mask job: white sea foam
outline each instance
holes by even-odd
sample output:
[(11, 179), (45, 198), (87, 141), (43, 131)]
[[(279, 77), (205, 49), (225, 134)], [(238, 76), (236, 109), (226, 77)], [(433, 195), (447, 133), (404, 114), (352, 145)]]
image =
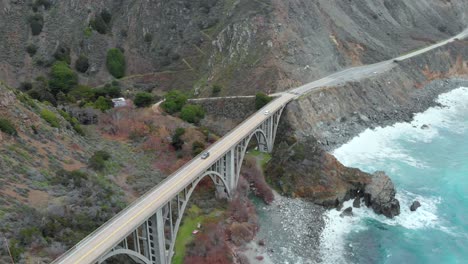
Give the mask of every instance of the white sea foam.
[[(424, 112), (416, 115), (411, 123), (400, 123), (384, 128), (368, 129), (332, 153), (345, 165), (355, 167), (365, 168), (371, 172), (382, 169), (388, 160), (393, 160), (404, 163), (417, 168), (425, 168), (431, 166), (423, 161), (411, 156), (411, 152), (406, 150), (401, 140), (408, 142), (430, 142), (438, 136), (441, 129), (447, 129), (455, 133), (462, 133), (468, 130), (468, 124), (456, 120), (461, 120), (460, 115), (468, 115), (468, 88), (462, 87), (438, 97), (437, 101), (441, 106), (431, 108)], [(443, 225), (438, 217), (438, 205), (441, 201), (441, 197), (425, 197), (402, 190), (398, 190), (397, 196), (401, 205), (401, 214), (393, 219), (389, 219), (381, 215), (377, 215), (370, 209), (364, 206), (360, 208), (353, 208), (354, 217), (340, 217), (338, 211), (331, 210), (325, 214), (325, 221), (326, 225), (321, 237), (321, 256), (325, 263), (348, 263), (344, 256), (346, 247), (353, 247), (346, 242), (345, 237), (351, 232), (366, 229), (363, 219), (373, 219), (388, 225), (399, 226), (409, 229), (418, 229), (431, 228), (449, 232), (451, 231)], [(409, 207), (414, 200), (420, 201), (422, 206), (414, 212), (410, 212)], [(386, 171), (391, 175), (397, 175), (399, 168), (395, 167)], [(344, 209), (352, 205), (352, 200), (344, 203)], [(424, 124), (427, 128), (421, 129)]]
[[(424, 112), (415, 115), (414, 120), (410, 123), (400, 123), (384, 128), (368, 129), (341, 147), (332, 152), (344, 165), (358, 167), (365, 164), (369, 170), (377, 170), (379, 166), (379, 162), (390, 160), (397, 160), (412, 166), (420, 168), (430, 166), (422, 161), (418, 160), (411, 156), (397, 140), (402, 138), (410, 142), (418, 141), (423, 142), (431, 142), (433, 138), (438, 137), (440, 129), (449, 129), (456, 133), (462, 133), (468, 129), (466, 123), (456, 122), (457, 116), (468, 113), (468, 88), (462, 87), (450, 92), (443, 94), (438, 97), (437, 101), (441, 106), (431, 108)], [(370, 167), (369, 164), (376, 164)], [(426, 129), (421, 128), (426, 125)]]

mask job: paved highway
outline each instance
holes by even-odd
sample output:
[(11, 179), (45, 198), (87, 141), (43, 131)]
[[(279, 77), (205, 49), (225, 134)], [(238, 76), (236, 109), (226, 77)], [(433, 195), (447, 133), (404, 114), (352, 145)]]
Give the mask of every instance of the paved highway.
[(257, 112), (209, 148), (210, 156), (206, 159), (201, 159), (199, 155), (185, 165), (160, 184), (151, 190), (97, 230), (79, 243), (62, 257), (56, 260), (54, 263), (93, 263), (106, 253), (117, 243), (122, 240), (151, 216), (157, 210), (194, 180), (197, 176), (201, 174), (235, 145), (248, 135), (254, 131), (268, 116), (264, 114), (264, 110), (269, 110), (271, 114), (296, 97), (294, 94), (285, 93)]
[(350, 81), (356, 81), (376, 75), (391, 69), (397, 65), (393, 60), (400, 61), (405, 60), (419, 55), (452, 42), (456, 39), (463, 39), (468, 37), (468, 28), (459, 34), (451, 38), (441, 42), (396, 58), (373, 64), (357, 67), (350, 68), (333, 74), (321, 79), (311, 82), (300, 87), (289, 90), (289, 91), (298, 95), (306, 94), (319, 87), (332, 86), (340, 85)]
[[(93, 263), (106, 253), (117, 243), (122, 240), (151, 216), (159, 208), (178, 193), (208, 168), (241, 140), (255, 130), (267, 117), (263, 111), (268, 110), (272, 113), (298, 96), (305, 94), (319, 87), (341, 84), (348, 81), (361, 79), (391, 69), (396, 64), (391, 60), (369, 65), (347, 69), (329, 76), (284, 93), (274, 94), (277, 98), (262, 109), (254, 114), (209, 148), (210, 156), (206, 159), (201, 159), (199, 155), (185, 165), (157, 186), (151, 190), (83, 240), (53, 263)], [(446, 44), (456, 38), (462, 39), (468, 36), (468, 29), (448, 40), (397, 58), (395, 60), (402, 60), (410, 58)]]

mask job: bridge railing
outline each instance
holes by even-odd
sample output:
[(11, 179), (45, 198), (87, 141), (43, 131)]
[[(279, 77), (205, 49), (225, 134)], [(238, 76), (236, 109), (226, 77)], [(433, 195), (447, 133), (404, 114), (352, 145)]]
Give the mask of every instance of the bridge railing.
[[(89, 234), (79, 242), (68, 250), (63, 254), (53, 261), (52, 263), (58, 263), (65, 259), (72, 252), (77, 249), (82, 245), (89, 241), (92, 237), (106, 229), (111, 227), (114, 221), (127, 213), (135, 207), (168, 181), (171, 180), (172, 176), (183, 170), (197, 160), (202, 154), (201, 152), (191, 160), (169, 175), (168, 177), (146, 192), (141, 196), (131, 203), (125, 208), (114, 216), (105, 222), (105, 223)], [(263, 112), (267, 107), (275, 101), (273, 99), (271, 102), (260, 109), (253, 114), (238, 125), (214, 144), (207, 148), (207, 152), (208, 151), (228, 138), (239, 128), (249, 121), (256, 113)], [(235, 145), (239, 143), (243, 138), (232, 143)], [(225, 150), (221, 155), (222, 156), (230, 150)], [(177, 193), (181, 191), (184, 187), (181, 187), (181, 188), (177, 190)], [(143, 222), (135, 226), (137, 229)], [(257, 128), (255, 127), (248, 133), (250, 133)], [(208, 168), (216, 162), (215, 161), (206, 168)], [(127, 234), (121, 239), (124, 239)]]

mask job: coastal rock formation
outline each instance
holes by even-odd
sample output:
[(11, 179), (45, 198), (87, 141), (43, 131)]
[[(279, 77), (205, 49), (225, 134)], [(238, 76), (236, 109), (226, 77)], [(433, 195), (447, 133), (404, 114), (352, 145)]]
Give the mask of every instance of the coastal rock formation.
[(274, 151), (272, 161), (266, 166), (266, 175), (271, 184), (277, 188), (280, 193), (289, 196), (306, 198), (315, 203), (329, 208), (338, 207), (346, 200), (364, 197), (366, 205), (371, 208), (378, 214), (383, 214), (389, 218), (399, 214), (399, 202), (395, 198), (395, 190), (390, 178), (380, 171), (373, 175), (354, 168), (349, 168), (340, 163), (335, 157), (323, 150), (317, 141), (312, 136), (304, 137), (299, 140), (294, 137), (287, 135), (292, 135), (285, 121), (279, 127), (278, 144)]
[(414, 201), (410, 207), (411, 212), (412, 211), (416, 211), (421, 205), (419, 201)]
[(354, 215), (352, 211), (352, 207), (349, 207), (345, 209), (340, 215), (340, 217), (351, 216), (353, 216)]
[(399, 201), (395, 197), (396, 191), (392, 182), (390, 178), (383, 172), (376, 172), (373, 176), (371, 182), (367, 184), (364, 190), (364, 201), (367, 206), (372, 208), (376, 214), (382, 214), (390, 218), (392, 218), (400, 213), (400, 208)]

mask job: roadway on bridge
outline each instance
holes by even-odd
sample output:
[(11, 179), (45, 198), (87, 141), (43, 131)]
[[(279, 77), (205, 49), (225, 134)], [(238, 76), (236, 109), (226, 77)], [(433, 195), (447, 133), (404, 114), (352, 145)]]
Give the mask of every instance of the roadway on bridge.
[(119, 241), (123, 240), (124, 238), (154, 214), (157, 209), (161, 207), (170, 200), (192, 182), (208, 168), (245, 137), (251, 134), (269, 115), (264, 114), (264, 111), (269, 110), (269, 113), (273, 113), (295, 98), (294, 94), (285, 93), (254, 114), (224, 137), (209, 148), (210, 156), (205, 159), (201, 159), (200, 155), (196, 157), (173, 174), (166, 180), (161, 183), (139, 199), (78, 244), (66, 255), (61, 259), (56, 260), (57, 263), (92, 263), (102, 256)]
[[(93, 263), (106, 253), (129, 234), (143, 223), (168, 201), (194, 180), (242, 139), (251, 133), (268, 117), (263, 112), (268, 109), (272, 113), (295, 98), (320, 87), (336, 85), (349, 81), (356, 80), (371, 76), (393, 68), (395, 64), (392, 59), (387, 61), (365, 66), (350, 68), (292, 90), (288, 92), (275, 94), (277, 98), (262, 109), (254, 114), (224, 137), (209, 148), (210, 156), (206, 159), (201, 159), (199, 155), (185, 165), (157, 186), (148, 192), (79, 243), (65, 254), (53, 263)], [(395, 60), (405, 60), (449, 43), (457, 38), (461, 39), (468, 36), (468, 28), (465, 31), (454, 37), (442, 42), (397, 58)]]

